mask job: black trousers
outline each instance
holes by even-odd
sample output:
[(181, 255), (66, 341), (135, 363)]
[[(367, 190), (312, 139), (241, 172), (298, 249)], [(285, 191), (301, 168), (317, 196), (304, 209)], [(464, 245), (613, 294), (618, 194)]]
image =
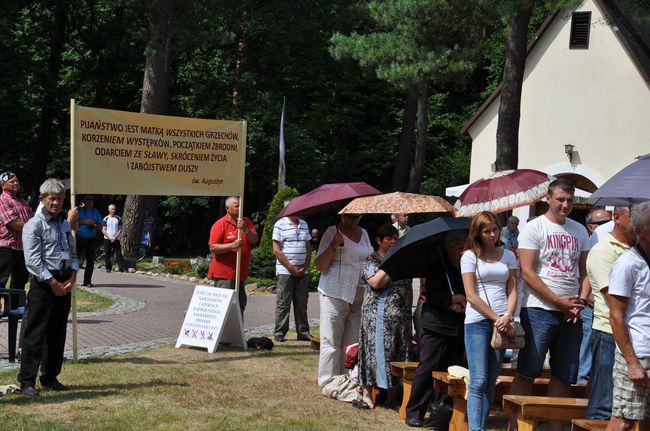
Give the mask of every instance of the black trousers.
[(92, 279), (92, 275), (94, 270), (95, 252), (95, 238), (87, 238), (77, 235), (76, 238), (76, 251), (78, 257), (84, 256), (85, 260), (84, 275), (83, 284), (90, 284)]
[(434, 394), (432, 374), (433, 371), (447, 371), (448, 367), (454, 365), (464, 365), (464, 336), (450, 336), (437, 333), (423, 328), (421, 336), (419, 364), (415, 374), (406, 411), (407, 418), (414, 418), (423, 420), (430, 402)]
[[(22, 251), (2, 247), (4, 248), (0, 248), (0, 287), (5, 288), (10, 277), (11, 281), (9, 288), (24, 290), (26, 282), (28, 281), (29, 275), (25, 265), (24, 254)], [(12, 308), (14, 309), (26, 305), (23, 303), (19, 303), (20, 296), (16, 295), (12, 295), (11, 298)]]
[[(39, 365), (41, 372), (41, 381), (52, 381), (60, 374), (63, 362), (68, 316), (71, 305), (71, 294), (60, 297), (54, 295), (50, 286), (46, 282), (40, 283), (32, 276), (30, 283), (26, 312), (22, 324), (22, 341), (21, 364), (18, 380), (22, 385), (28, 384), (35, 385)], [(54, 270), (52, 274), (58, 281), (63, 282), (69, 278), (70, 273), (65, 274)]]
[(112, 268), (111, 256), (115, 253), (116, 260), (120, 271), (126, 271), (126, 266), (124, 262), (121, 250), (121, 245), (119, 239), (112, 242), (108, 239), (104, 239), (105, 265), (107, 271), (110, 271)]

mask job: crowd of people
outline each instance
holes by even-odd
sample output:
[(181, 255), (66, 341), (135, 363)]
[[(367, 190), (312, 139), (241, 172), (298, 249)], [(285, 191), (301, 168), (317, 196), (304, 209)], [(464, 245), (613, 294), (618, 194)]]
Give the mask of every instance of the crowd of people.
[[(575, 190), (571, 181), (561, 178), (550, 183), (547, 195), (548, 211), (530, 220), (520, 232), (518, 218), (510, 216), (503, 227), (499, 217), (487, 211), (474, 216), (468, 232), (453, 231), (444, 238), (444, 252), (420, 282), (420, 294), (414, 316), (411, 280), (394, 280), (380, 268), (383, 258), (400, 237), (409, 234), (408, 215), (394, 214), (391, 224), (381, 225), (372, 238), (359, 224), (361, 215), (343, 214), (338, 224), (328, 227), (315, 246), (306, 223), (295, 216), (279, 219), (274, 228), (273, 247), (279, 276), (275, 336), (276, 341), (285, 341), (290, 305), (293, 301), (298, 339), (311, 339), (306, 321), (306, 280), (312, 248), (315, 252), (315, 263), (321, 274), (318, 288), (320, 307), (320, 352), (317, 383), (322, 386), (345, 374), (345, 346), (359, 342), (357, 381), (362, 391), (355, 407), (375, 409), (373, 388), (386, 390), (386, 404), (395, 403), (395, 380), (390, 373), (390, 362), (413, 360), (412, 321), (414, 317), (419, 362), (407, 407), (406, 425), (415, 427), (432, 426), (437, 418), (424, 419), (430, 403), (445, 400), (433, 390), (431, 371), (446, 371), (451, 365), (466, 365), (469, 370), (467, 405), (469, 430), (485, 430), (505, 350), (492, 347), (493, 331), (507, 338), (514, 336), (514, 321), (519, 322), (525, 333), (525, 346), (515, 353), (517, 372), (511, 387), (512, 394), (531, 394), (534, 381), (548, 364), (550, 368), (549, 396), (567, 396), (579, 379), (590, 381), (588, 418), (611, 419), (609, 429), (630, 429), (634, 422), (648, 417), (650, 350), (650, 272), (646, 258), (650, 250), (650, 202), (632, 207), (615, 207), (612, 217), (602, 209), (592, 210), (584, 225), (570, 218)], [(562, 423), (550, 423), (550, 430), (561, 430)], [(513, 418), (510, 429), (517, 427)]]
[[(357, 408), (375, 409), (374, 389), (385, 390), (385, 404), (396, 404), (396, 382), (390, 371), (390, 362), (420, 358), (406, 410), (406, 424), (415, 427), (429, 426), (435, 418), (424, 419), (430, 403), (444, 402), (443, 395), (434, 393), (431, 372), (462, 364), (469, 368), (467, 405), (469, 430), (485, 430), (505, 352), (491, 343), (494, 333), (513, 338), (515, 321), (520, 321), (526, 343), (516, 356), (517, 372), (511, 387), (512, 394), (530, 394), (546, 363), (550, 368), (549, 396), (569, 396), (571, 386), (584, 379), (591, 383), (587, 418), (610, 419), (610, 429), (628, 429), (648, 416), (650, 351), (650, 201), (629, 207), (614, 207), (613, 216), (600, 208), (590, 212), (585, 226), (570, 218), (575, 190), (571, 182), (561, 178), (550, 183), (546, 199), (549, 209), (518, 230), (519, 220), (511, 215), (503, 228), (499, 217), (487, 211), (474, 215), (468, 230), (449, 231), (435, 253), (440, 254), (420, 281), (416, 312), (412, 314), (413, 292), (412, 279), (393, 279), (380, 265), (398, 238), (409, 234), (408, 215), (398, 213), (371, 236), (360, 225), (361, 214), (342, 214), (338, 224), (328, 227), (321, 236), (296, 216), (283, 217), (274, 224), (272, 238), (278, 278), (274, 335), (276, 343), (286, 341), (292, 305), (298, 340), (312, 340), (307, 315), (309, 268), (312, 256), (319, 271), (320, 341), (318, 384), (324, 387), (337, 376), (346, 375), (345, 346), (359, 342), (357, 382), (361, 388)], [(11, 288), (23, 289), (29, 274), (30, 286), (22, 330), (21, 367), (18, 378), (25, 396), (38, 395), (35, 384), (39, 368), (41, 386), (55, 390), (68, 389), (57, 378), (61, 370), (71, 292), (79, 268), (77, 258), (83, 255), (86, 261), (83, 284), (91, 287), (95, 246), (90, 240), (102, 231), (107, 255), (107, 272), (112, 268), (111, 253), (115, 250), (119, 270), (126, 269), (120, 252), (121, 220), (112, 203), (103, 219), (94, 206), (93, 196), (84, 196), (83, 205), (70, 211), (67, 218), (60, 214), (66, 188), (60, 180), (48, 179), (40, 187), (39, 205), (33, 213), (27, 203), (17, 198), (20, 184), (16, 175), (7, 171), (0, 175), (0, 278), (3, 288), (11, 277)], [(229, 197), (225, 202), (226, 215), (215, 222), (210, 231), (209, 249), (212, 254), (209, 273), (216, 287), (237, 289), (242, 318), (247, 303), (244, 282), (247, 278), (252, 246), (260, 239), (252, 222), (239, 214), (239, 198)], [(236, 287), (237, 253), (241, 250), (240, 285)], [(18, 294), (11, 307), (25, 307)], [(561, 429), (561, 423), (550, 423), (550, 430)]]

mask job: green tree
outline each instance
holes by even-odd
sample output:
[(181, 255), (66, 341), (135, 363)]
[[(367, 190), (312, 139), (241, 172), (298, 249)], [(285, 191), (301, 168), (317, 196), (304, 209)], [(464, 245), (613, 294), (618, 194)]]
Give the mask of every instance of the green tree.
[[(387, 80), (406, 93), (414, 93), (417, 99), (417, 132), (413, 163), (410, 174), (408, 191), (419, 191), (426, 161), (428, 130), (428, 103), (430, 91), (461, 82), (474, 70), (487, 24), (486, 18), (490, 15), (483, 2), (431, 0), (395, 0), (391, 1), (369, 1), (368, 6), (369, 14), (376, 24), (376, 29), (368, 34), (353, 33), (349, 35), (335, 34), (331, 39), (333, 56), (338, 59), (349, 56), (357, 60), (363, 68), (373, 69), (379, 78)], [(395, 183), (399, 183), (399, 174), (395, 173)], [(399, 157), (399, 162), (404, 163), (406, 157)], [(405, 145), (399, 148), (408, 153)], [(400, 166), (395, 169), (404, 169)]]

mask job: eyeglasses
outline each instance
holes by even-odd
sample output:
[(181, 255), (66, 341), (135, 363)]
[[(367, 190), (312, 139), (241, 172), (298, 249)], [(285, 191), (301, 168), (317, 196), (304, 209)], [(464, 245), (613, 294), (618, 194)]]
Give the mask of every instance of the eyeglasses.
[(605, 224), (611, 221), (612, 220), (600, 220), (602, 221), (592, 222), (589, 224), (601, 225)]

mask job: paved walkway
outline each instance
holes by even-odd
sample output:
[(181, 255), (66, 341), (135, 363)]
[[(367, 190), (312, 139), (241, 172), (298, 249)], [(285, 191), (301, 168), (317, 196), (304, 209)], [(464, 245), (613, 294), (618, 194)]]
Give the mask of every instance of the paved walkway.
[[(109, 309), (98, 313), (78, 313), (78, 358), (107, 356), (175, 342), (179, 332), (196, 283), (157, 276), (152, 276), (141, 274), (109, 273), (97, 268), (93, 274), (94, 290), (100, 293), (116, 297), (117, 303)], [(247, 337), (254, 334), (273, 332), (275, 302), (275, 294), (250, 294), (244, 318)], [(7, 322), (4, 318), (0, 323), (0, 370), (15, 368), (18, 365), (8, 363)], [(317, 325), (319, 314), (318, 298), (316, 293), (310, 293), (308, 312), (311, 325)], [(72, 325), (70, 320), (68, 326), (66, 349), (66, 358), (72, 358)], [(78, 280), (82, 280), (83, 276), (81, 271), (78, 276)], [(291, 318), (293, 329), (293, 314)]]

